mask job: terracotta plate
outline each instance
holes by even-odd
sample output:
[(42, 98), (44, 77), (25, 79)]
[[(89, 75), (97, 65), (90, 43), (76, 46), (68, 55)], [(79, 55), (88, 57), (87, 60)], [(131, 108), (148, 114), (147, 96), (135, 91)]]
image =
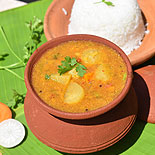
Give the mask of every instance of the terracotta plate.
[(150, 123), (155, 123), (155, 65), (151, 65), (135, 70), (134, 74), (133, 85), (135, 89), (138, 100), (138, 116), (140, 119)]
[[(44, 21), (44, 30), (47, 40), (51, 40), (53, 38), (65, 35), (67, 35), (68, 31), (69, 18), (70, 18), (72, 6), (73, 6), (74, 0), (54, 0), (49, 7), (46, 13)], [(134, 51), (129, 55), (129, 59), (130, 59), (132, 65), (136, 65), (140, 64), (144, 62), (150, 58), (154, 55), (155, 55), (155, 43), (154, 45), (155, 39), (155, 27), (154, 29), (155, 22), (155, 15), (154, 11), (155, 9), (155, 5), (154, 0), (138, 0), (138, 2), (143, 13), (145, 17), (148, 24), (147, 30), (151, 31), (150, 32), (149, 34), (146, 34), (143, 40), (142, 45), (138, 49)], [(63, 8), (67, 11), (67, 15), (66, 16), (62, 9)]]
[(110, 111), (104, 114), (94, 118), (82, 120), (73, 120), (63, 119), (53, 116), (47, 112), (41, 109), (34, 103), (31, 94), (27, 93), (24, 105), (25, 116), (29, 127), (35, 136), (41, 141), (45, 144), (59, 151), (70, 153), (84, 153), (95, 152), (106, 148), (112, 145), (118, 141), (126, 135), (131, 128), (135, 121), (138, 107), (134, 89), (132, 88), (129, 92), (125, 99), (116, 107)]

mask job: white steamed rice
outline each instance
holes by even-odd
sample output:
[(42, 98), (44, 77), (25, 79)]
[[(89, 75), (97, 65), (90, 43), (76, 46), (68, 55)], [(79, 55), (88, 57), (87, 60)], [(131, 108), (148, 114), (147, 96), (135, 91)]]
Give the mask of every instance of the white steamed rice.
[(127, 55), (129, 54), (135, 49), (139, 47), (144, 36), (145, 32), (145, 28), (142, 17), (141, 12), (141, 11), (137, 2), (137, 0), (108, 0), (110, 1), (115, 5), (113, 6), (109, 6), (102, 2), (102, 3), (95, 4), (95, 2), (98, 2), (102, 0), (75, 0), (72, 10), (69, 27), (69, 33), (67, 34), (90, 34), (99, 36), (107, 39), (113, 42), (119, 46)]

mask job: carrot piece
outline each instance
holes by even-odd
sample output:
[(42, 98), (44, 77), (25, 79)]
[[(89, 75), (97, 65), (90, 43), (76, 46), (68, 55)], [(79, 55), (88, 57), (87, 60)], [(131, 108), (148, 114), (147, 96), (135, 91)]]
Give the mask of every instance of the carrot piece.
[(93, 73), (86, 73), (84, 76), (84, 80), (88, 82), (92, 79), (93, 75)]
[(9, 107), (3, 103), (0, 102), (0, 122), (4, 121), (4, 120), (12, 118), (12, 113)]

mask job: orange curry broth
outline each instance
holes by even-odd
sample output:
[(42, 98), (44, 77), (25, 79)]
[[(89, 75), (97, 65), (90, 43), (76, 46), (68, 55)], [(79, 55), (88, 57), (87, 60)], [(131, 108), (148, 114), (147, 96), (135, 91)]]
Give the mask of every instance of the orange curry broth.
[[(49, 50), (45, 53), (42, 56), (35, 65), (33, 69), (32, 76), (32, 84), (36, 92), (41, 99), (46, 103), (52, 107), (61, 111), (76, 113), (90, 111), (97, 109), (106, 105), (115, 99), (121, 92), (125, 85), (126, 81), (127, 69), (125, 64), (121, 56), (114, 50), (102, 44), (96, 42), (88, 41), (68, 41), (70, 42), (63, 43)], [(86, 73), (84, 77), (72, 78), (71, 80), (79, 84), (84, 90), (84, 97), (80, 102), (72, 104), (64, 103), (64, 96), (66, 89), (63, 84), (57, 82), (50, 79), (48, 80), (44, 78), (47, 73), (48, 75), (58, 73), (58, 65), (61, 65), (61, 61), (67, 56), (74, 57), (77, 59), (80, 58), (81, 64), (87, 67)], [(96, 79), (96, 71), (98, 67), (103, 64), (103, 65), (108, 72), (108, 80)], [(92, 53), (92, 57), (96, 58), (96, 54), (94, 57), (93, 52), (89, 54), (89, 50), (91, 51), (98, 51), (99, 56), (97, 58), (95, 64), (88, 64), (90, 63), (85, 61)], [(69, 73), (64, 73), (67, 74)]]

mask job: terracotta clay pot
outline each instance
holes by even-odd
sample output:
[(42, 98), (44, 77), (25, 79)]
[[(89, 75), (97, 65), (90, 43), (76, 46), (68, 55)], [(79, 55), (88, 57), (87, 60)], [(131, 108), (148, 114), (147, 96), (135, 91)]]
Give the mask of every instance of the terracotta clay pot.
[[(71, 13), (72, 7), (74, 3), (74, 0), (54, 0), (51, 4), (47, 10), (44, 20), (44, 29), (45, 35), (47, 39), (48, 40), (68, 34), (68, 26)], [(147, 30), (150, 32), (144, 36), (141, 46), (130, 54), (128, 56), (132, 65), (138, 65), (146, 61), (155, 55), (155, 43), (154, 45), (155, 39), (155, 31), (154, 27), (155, 23), (155, 15), (154, 11), (155, 9), (155, 5), (154, 0), (137, 0), (140, 7), (144, 16), (144, 20), (147, 24), (148, 22)], [(64, 8), (67, 12), (67, 14), (64, 13), (62, 9)]]
[[(41, 46), (34, 52), (29, 61), (26, 67), (25, 72), (25, 81), (28, 93), (31, 94), (31, 95), (38, 106), (42, 109), (55, 116), (67, 119), (85, 119), (90, 118), (103, 114), (118, 105), (124, 98), (128, 92), (130, 88), (132, 81), (133, 74), (132, 73), (132, 68), (130, 62), (128, 58), (122, 50), (117, 46), (111, 42), (107, 40), (96, 36), (90, 35), (68, 35), (70, 36), (65, 36), (57, 38), (54, 39), (47, 42)], [(34, 90), (31, 82), (31, 78), (32, 70), (34, 65), (39, 59), (47, 50), (52, 48), (60, 44), (61, 43), (69, 41), (73, 41), (71, 40), (89, 40), (101, 43), (108, 46), (112, 48), (118, 52), (123, 59), (127, 67), (127, 80), (125, 86), (122, 91), (118, 96), (118, 97), (113, 100), (112, 102), (105, 106), (95, 110), (86, 112), (84, 113), (73, 113), (63, 112), (55, 109), (46, 104), (45, 102), (41, 100)]]
[[(24, 103), (24, 107), (25, 117), (28, 125), (30, 129), (33, 133), (40, 141), (49, 146), (59, 151), (70, 153), (74, 153), (78, 154), (94, 152), (105, 149), (105, 148), (109, 147), (117, 142), (121, 139), (128, 133), (135, 122), (138, 108), (135, 92), (133, 88), (131, 87), (130, 91), (121, 103), (111, 110), (104, 114), (93, 118), (81, 120), (72, 120), (59, 118), (52, 115), (47, 112), (40, 107), (39, 107), (34, 98), (28, 91)], [(105, 153), (100, 152), (101, 155)]]

